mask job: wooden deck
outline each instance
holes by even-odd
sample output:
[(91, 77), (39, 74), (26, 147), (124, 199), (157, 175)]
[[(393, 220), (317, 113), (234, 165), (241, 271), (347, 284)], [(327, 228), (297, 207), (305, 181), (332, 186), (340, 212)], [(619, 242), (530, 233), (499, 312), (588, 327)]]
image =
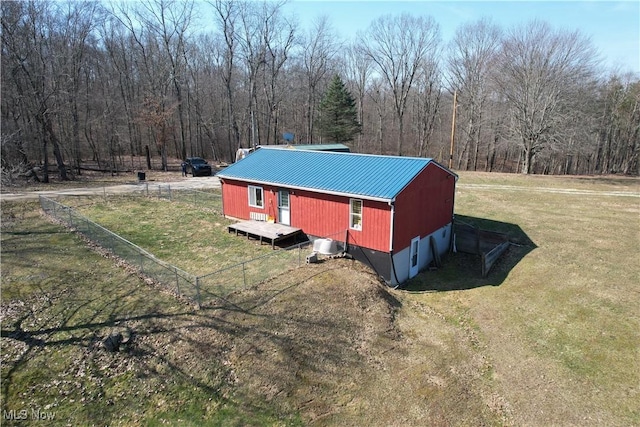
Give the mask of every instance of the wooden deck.
[(253, 237), (260, 240), (261, 244), (265, 240), (270, 241), (273, 249), (275, 249), (275, 244), (280, 241), (302, 234), (302, 229), (279, 224), (259, 221), (243, 221), (238, 223), (228, 226), (228, 232), (235, 232), (236, 235), (242, 234), (247, 236), (247, 238)]

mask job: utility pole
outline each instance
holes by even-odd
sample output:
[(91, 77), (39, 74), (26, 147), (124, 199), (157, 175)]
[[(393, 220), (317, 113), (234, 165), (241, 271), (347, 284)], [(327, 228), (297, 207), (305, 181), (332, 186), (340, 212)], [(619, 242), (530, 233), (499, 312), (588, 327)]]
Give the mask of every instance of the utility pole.
[(449, 164), (448, 166), (450, 170), (452, 167), (454, 149), (455, 129), (456, 116), (457, 104), (457, 90), (454, 90), (453, 105), (451, 136), (450, 147), (450, 151)]

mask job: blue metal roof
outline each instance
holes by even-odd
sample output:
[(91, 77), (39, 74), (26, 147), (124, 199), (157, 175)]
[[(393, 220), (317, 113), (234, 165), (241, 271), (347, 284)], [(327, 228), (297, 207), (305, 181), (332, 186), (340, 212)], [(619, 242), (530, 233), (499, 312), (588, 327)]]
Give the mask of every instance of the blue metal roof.
[(423, 158), (373, 155), (299, 150), (267, 147), (263, 147), (238, 162), (231, 165), (217, 174), (218, 177), (293, 188), (306, 189), (314, 191), (381, 200), (393, 200), (403, 188), (409, 184), (416, 175), (430, 163), (433, 159)]

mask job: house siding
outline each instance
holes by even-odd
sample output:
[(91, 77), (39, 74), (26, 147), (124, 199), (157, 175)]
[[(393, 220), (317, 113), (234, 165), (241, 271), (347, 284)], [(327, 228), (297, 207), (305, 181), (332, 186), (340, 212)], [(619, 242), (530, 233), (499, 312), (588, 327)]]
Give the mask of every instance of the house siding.
[[(300, 228), (307, 234), (319, 237), (343, 238), (343, 233), (348, 230), (348, 243), (375, 250), (389, 252), (390, 207), (385, 203), (367, 200), (363, 200), (362, 230), (350, 229), (350, 198), (346, 197), (294, 189), (290, 192), (291, 226)], [(340, 233), (339, 237), (334, 235)]]
[(393, 249), (395, 254), (409, 246), (412, 238), (419, 236), (423, 238), (452, 222), (454, 205), (455, 177), (434, 163), (430, 163), (397, 197), (395, 203)]
[(306, 233), (314, 236), (321, 237), (330, 236), (336, 233), (340, 232), (344, 233), (348, 226), (349, 204), (342, 197), (299, 190), (291, 190), (290, 200), (291, 208), (291, 220), (292, 226), (300, 228)]
[[(343, 233), (348, 230), (349, 243), (378, 251), (389, 252), (390, 214), (390, 207), (386, 203), (368, 200), (363, 200), (362, 230), (349, 229), (350, 213), (349, 197), (340, 196), (294, 189), (290, 189), (290, 225), (301, 229), (307, 234), (318, 237), (332, 237), (337, 233), (341, 234), (335, 238), (343, 238)], [(222, 188), (224, 203), (224, 215), (240, 219), (249, 219), (252, 212), (266, 214), (278, 221), (278, 190), (287, 188), (255, 184), (239, 181), (225, 179)], [(264, 209), (248, 206), (248, 185), (263, 187)]]
[(331, 237), (337, 233), (348, 232), (349, 243), (366, 248), (389, 253), (389, 233), (391, 208), (385, 203), (368, 200), (362, 200), (362, 230), (354, 230), (349, 227), (349, 197), (339, 196), (298, 190), (294, 190), (291, 199), (291, 225), (302, 229), (305, 233), (319, 237)]
[[(278, 197), (277, 190), (270, 186), (258, 184), (249, 184), (245, 182), (230, 180), (225, 180), (222, 185), (223, 209), (223, 215), (240, 219), (249, 219), (252, 212), (269, 216), (277, 219), (278, 207)], [(249, 206), (248, 189), (249, 185), (260, 187), (263, 189), (263, 208)]]

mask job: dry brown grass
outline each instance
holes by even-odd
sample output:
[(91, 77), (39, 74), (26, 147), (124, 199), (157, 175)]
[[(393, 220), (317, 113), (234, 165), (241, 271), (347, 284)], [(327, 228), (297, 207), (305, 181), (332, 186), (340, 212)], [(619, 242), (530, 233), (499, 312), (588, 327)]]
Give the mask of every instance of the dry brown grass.
[(486, 384), (491, 367), (486, 360), (475, 331), (464, 324), (451, 324), (449, 319), (401, 292), (392, 292), (369, 271), (354, 261), (330, 260), (323, 264), (299, 269), (278, 280), (278, 287), (286, 280), (286, 290), (273, 296), (261, 290), (274, 288), (268, 282), (248, 291), (239, 292), (232, 297), (234, 306), (249, 308), (244, 310), (216, 311), (209, 312), (237, 331), (230, 335), (204, 329), (197, 330), (198, 339), (205, 348), (214, 343), (230, 349), (225, 355), (238, 394), (245, 404), (275, 408), (278, 413), (299, 413), (304, 425), (378, 425), (382, 426), (431, 425), (495, 425), (508, 419), (506, 401)]

